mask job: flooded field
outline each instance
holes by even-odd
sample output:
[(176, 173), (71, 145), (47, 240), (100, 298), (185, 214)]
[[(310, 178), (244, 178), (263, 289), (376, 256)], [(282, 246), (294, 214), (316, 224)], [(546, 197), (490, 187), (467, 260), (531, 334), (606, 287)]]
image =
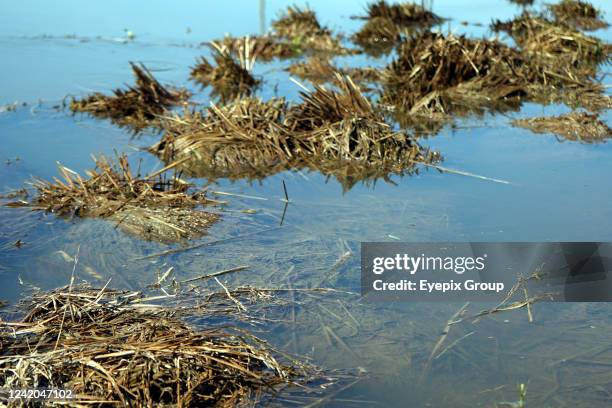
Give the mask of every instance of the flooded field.
[[(283, 2), (184, 2), (92, 3), (31, 1), (0, 5), (0, 51), (6, 56), (0, 66), (0, 195), (27, 188), (27, 195), (4, 196), (0, 210), (0, 299), (12, 305), (37, 290), (49, 291), (76, 282), (161, 296), (174, 293), (177, 282), (200, 293), (245, 287), (274, 290), (282, 301), (255, 323), (239, 322), (275, 349), (296, 355), (340, 379), (314, 394), (293, 391), (266, 402), (286, 406), (535, 407), (609, 407), (612, 402), (612, 306), (606, 303), (538, 303), (531, 306), (532, 323), (525, 307), (451, 325), (447, 325), (463, 303), (369, 303), (360, 297), (360, 241), (442, 241), (612, 241), (612, 143), (607, 140), (612, 120), (609, 105), (591, 110), (598, 116), (566, 117), (562, 131), (583, 119), (590, 127), (587, 137), (575, 136), (578, 130), (554, 135), (555, 128), (529, 119), (570, 114), (574, 110), (562, 100), (545, 104), (526, 97), (513, 107), (481, 106), (467, 113), (455, 107), (451, 117), (425, 123), (440, 112), (411, 117), (405, 127), (415, 141), (396, 138), (401, 126), (363, 101), (403, 99), (419, 92), (419, 84), (388, 80), (381, 95), (371, 90), (367, 72), (354, 70), (369, 67), (378, 73), (406, 50), (355, 54), (337, 51), (330, 62), (356, 81), (336, 83), (339, 92), (331, 96), (298, 74), (314, 72), (313, 67), (287, 69), (293, 64), (309, 62), (299, 49), (312, 46), (304, 39), (288, 41), (296, 57), (255, 59), (249, 72), (255, 82), (242, 78), (238, 93), (267, 101), (278, 96), (295, 105), (279, 108), (278, 140), (297, 130), (305, 135), (299, 142), (212, 154), (199, 164), (175, 155), (179, 141), (193, 138), (179, 98), (158, 112), (145, 111), (146, 121), (176, 120), (170, 127), (135, 129), (110, 119), (69, 110), (71, 101), (136, 85), (130, 62), (142, 64), (166, 88), (191, 94), (189, 108), (214, 107), (217, 121), (192, 121), (214, 137), (242, 125), (240, 136), (250, 141), (260, 130), (248, 115), (249, 126), (223, 120), (229, 95), (207, 85), (219, 80), (204, 66), (199, 81), (191, 70), (205, 57), (212, 67), (222, 66), (206, 43), (230, 34), (237, 38), (267, 33), (289, 4)], [(523, 13), (522, 7), (507, 1), (434, 1), (427, 9), (446, 19), (435, 27), (446, 37), (498, 38), (513, 47), (522, 37), (489, 29), (493, 20), (507, 21)], [(365, 25), (366, 4), (362, 2), (310, 0), (308, 4), (322, 25), (345, 37), (324, 46), (355, 48), (348, 39)], [(142, 201), (155, 200), (157, 214), (170, 212), (158, 200), (178, 201), (212, 214), (191, 231), (183, 224), (157, 220), (156, 225), (142, 228), (138, 211), (119, 200), (136, 188)], [(359, 147), (368, 146), (374, 135), (389, 131), (389, 137), (354, 160), (370, 160), (373, 149), (380, 153), (372, 169), (331, 166), (339, 160), (334, 149), (314, 137), (321, 128), (337, 140), (349, 132), (360, 133)], [(99, 184), (82, 188), (72, 171), (88, 180), (86, 171), (96, 166), (90, 155), (113, 162), (124, 153), (133, 173), (102, 182), (112, 215), (88, 201)], [(33, 178), (68, 184), (58, 167), (59, 162), (81, 193), (78, 203), (62, 213), (52, 197), (39, 209), (14, 203), (31, 203), (38, 194)], [(315, 126), (307, 115), (318, 109), (350, 126), (354, 110), (377, 126), (387, 120), (391, 127), (337, 128), (328, 117)], [(596, 105), (609, 103), (610, 88), (609, 63), (597, 67), (596, 79), (604, 86), (601, 97), (588, 100)], [(165, 168), (194, 186), (186, 190), (176, 184), (160, 186), (158, 176)], [(393, 153), (410, 160), (410, 170), (391, 168)], [(610, 27), (586, 33), (606, 43), (612, 41)], [(610, 1), (592, 1), (609, 22), (612, 11)], [(189, 319), (197, 327), (217, 318), (204, 314)], [(466, 314), (472, 316), (491, 305), (469, 304)], [(116, 188), (126, 194), (108, 198), (114, 182), (130, 181)], [(269, 158), (283, 154), (291, 158), (279, 165)], [(212, 280), (201, 276), (237, 268)], [(209, 168), (221, 156), (225, 161), (222, 170)], [(391, 73), (406, 75), (401, 59)], [(310, 105), (301, 92), (321, 97)], [(156, 239), (170, 230), (176, 239)], [(487, 93), (487, 101), (507, 99), (503, 97)], [(265, 109), (263, 122), (275, 122)], [(301, 152), (307, 152), (307, 159), (293, 160)], [(87, 215), (80, 216), (78, 207), (87, 207)], [(517, 57), (510, 50), (503, 61)], [(164, 156), (172, 144), (172, 158)], [(205, 189), (205, 198), (193, 194)]]

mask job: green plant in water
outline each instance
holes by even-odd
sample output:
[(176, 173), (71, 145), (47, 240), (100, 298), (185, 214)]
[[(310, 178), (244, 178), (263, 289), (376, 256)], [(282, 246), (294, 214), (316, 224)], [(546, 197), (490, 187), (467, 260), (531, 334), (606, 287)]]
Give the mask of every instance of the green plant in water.
[(525, 402), (526, 398), (527, 386), (523, 383), (522, 383), (518, 385), (519, 396), (518, 405), (519, 408), (525, 408)]

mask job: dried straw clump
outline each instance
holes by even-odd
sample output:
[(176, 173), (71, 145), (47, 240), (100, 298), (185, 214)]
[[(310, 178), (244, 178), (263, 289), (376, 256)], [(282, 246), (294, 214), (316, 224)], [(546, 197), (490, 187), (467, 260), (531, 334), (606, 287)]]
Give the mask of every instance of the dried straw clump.
[(369, 54), (377, 56), (390, 52), (401, 40), (420, 30), (425, 29), (442, 22), (442, 18), (420, 6), (412, 3), (403, 3), (390, 5), (383, 0), (377, 2), (371, 3), (367, 6), (367, 16), (356, 18), (366, 19), (367, 23), (358, 32), (353, 35), (352, 40), (359, 45)]
[(289, 6), (284, 14), (278, 19), (272, 22), (272, 26), (275, 36), (290, 42), (293, 49), (297, 54), (311, 53), (346, 54), (351, 54), (356, 52), (342, 46), (340, 38), (333, 35), (330, 29), (320, 24), (314, 11), (307, 8), (301, 9), (295, 6)]
[(573, 112), (566, 115), (515, 120), (511, 123), (515, 126), (527, 128), (537, 133), (554, 133), (568, 140), (582, 141), (587, 143), (598, 142), (612, 137), (612, 129), (599, 119), (597, 115), (581, 112)]
[(400, 27), (391, 20), (384, 18), (377, 17), (371, 19), (357, 32), (351, 37), (352, 41), (359, 46), (368, 54), (374, 57), (378, 57), (390, 53), (393, 49), (401, 40), (404, 34), (408, 33), (404, 28)]
[(437, 33), (426, 33), (402, 44), (398, 52), (398, 57), (388, 65), (382, 74), (383, 102), (395, 106), (396, 111), (414, 117), (416, 121), (427, 119), (435, 121), (445, 120), (449, 114), (459, 114), (470, 113), (483, 107), (501, 108), (510, 103), (512, 99), (526, 94), (526, 86), (529, 82), (529, 75), (524, 57), (517, 51), (499, 42), (495, 41), (469, 39), (463, 36), (445, 35)]
[(331, 31), (327, 28), (322, 26), (319, 22), (314, 11), (308, 8), (302, 9), (296, 6), (289, 6), (286, 11), (286, 13), (276, 20), (272, 22), (272, 27), (276, 35), (287, 38), (304, 37), (326, 35), (331, 35)]
[[(290, 155), (291, 149), (288, 134), (281, 124), (282, 118), (286, 110), (286, 103), (283, 98), (269, 100), (265, 102), (254, 98), (243, 98), (220, 108), (213, 104), (205, 112), (185, 112), (183, 116), (167, 117), (164, 123), (165, 134), (161, 142), (152, 147), (152, 151), (158, 154), (166, 161), (193, 159), (216, 168), (232, 168), (240, 164), (248, 166), (268, 165)], [(253, 155), (251, 149), (260, 150), (263, 155)]]
[(333, 65), (329, 58), (319, 57), (313, 56), (302, 62), (296, 62), (288, 67), (287, 71), (298, 78), (309, 81), (315, 84), (320, 84), (333, 81), (337, 72), (342, 74), (348, 76), (357, 83), (368, 82), (375, 82), (379, 80), (380, 73), (377, 69), (369, 67), (359, 68), (350, 67), (346, 68), (340, 68)]
[(300, 55), (300, 51), (296, 45), (292, 43), (275, 36), (250, 36), (246, 38), (238, 38), (227, 36), (221, 40), (215, 41), (221, 47), (236, 57), (245, 54), (245, 49), (250, 48), (250, 54), (255, 56), (262, 61), (269, 61), (275, 58), (283, 59), (296, 57)]
[(126, 156), (121, 156), (116, 164), (111, 164), (104, 158), (96, 159), (96, 169), (87, 172), (89, 179), (84, 179), (77, 173), (63, 166), (58, 166), (64, 180), (54, 178), (54, 182), (37, 180), (33, 183), (38, 193), (34, 202), (35, 208), (40, 209), (63, 216), (97, 217), (114, 220), (121, 229), (145, 239), (168, 243), (198, 237), (204, 234), (207, 228), (218, 219), (218, 215), (198, 210), (195, 208), (208, 203), (204, 192), (189, 192), (191, 186), (177, 178), (169, 180), (164, 179), (161, 171), (142, 178), (133, 175)]
[(537, 58), (552, 69), (554, 65), (562, 63), (570, 66), (574, 69), (600, 63), (610, 62), (612, 57), (610, 47), (603, 43), (600, 39), (586, 35), (570, 27), (550, 21), (543, 17), (537, 16), (525, 12), (512, 20), (506, 22), (496, 21), (492, 24), (492, 30), (507, 32), (515, 41), (524, 53), (531, 58)]
[(608, 27), (608, 23), (603, 20), (602, 13), (591, 4), (585, 1), (579, 0), (563, 0), (556, 4), (549, 5), (548, 8), (553, 15), (556, 22), (570, 26), (577, 29), (594, 30)]
[(208, 406), (231, 407), (256, 401), (300, 380), (307, 374), (308, 366), (282, 358), (263, 341), (244, 331), (214, 328), (195, 330), (176, 317), (178, 310), (145, 303), (132, 293), (71, 285), (49, 293), (37, 293), (21, 308), (26, 315), (18, 321), (0, 322), (0, 340), (3, 346), (0, 355), (0, 386), (4, 388), (53, 388), (74, 390), (73, 400), (47, 400), (49, 405), (102, 406), (180, 406), (185, 407)]
[(605, 89), (597, 77), (598, 64), (612, 62), (612, 47), (598, 39), (584, 34), (562, 23), (552, 22), (541, 16), (533, 16), (526, 12), (516, 18), (506, 22), (497, 21), (491, 26), (494, 30), (508, 32), (518, 45), (528, 64), (531, 72), (529, 76), (530, 80), (527, 87), (528, 99), (541, 103), (562, 102), (572, 106), (580, 106), (592, 110), (600, 110), (608, 108), (611, 104), (609, 96), (605, 94)]
[(584, 108), (592, 112), (597, 112), (608, 109), (612, 109), (612, 97), (605, 94), (605, 88), (602, 84), (597, 82), (589, 83), (583, 83), (568, 84), (564, 86), (547, 86), (543, 84), (534, 83), (529, 86), (529, 100), (542, 104), (557, 103), (563, 103), (573, 108)]
[(86, 112), (98, 117), (109, 118), (115, 123), (121, 126), (129, 126), (138, 131), (155, 124), (158, 117), (164, 113), (172, 106), (184, 103), (190, 94), (183, 90), (177, 91), (169, 90), (158, 82), (143, 64), (137, 65), (130, 62), (136, 81), (136, 85), (123, 89), (115, 89), (112, 97), (101, 93), (95, 93), (82, 100), (73, 99), (70, 104), (70, 109), (74, 112)]
[(234, 170), (241, 174), (266, 175), (270, 169), (276, 170), (292, 168), (320, 168), (328, 174), (332, 174), (330, 162), (336, 162), (336, 167), (346, 169), (348, 164), (364, 167), (372, 166), (387, 172), (399, 172), (414, 167), (415, 163), (438, 161), (440, 156), (423, 148), (404, 133), (394, 131), (374, 109), (369, 101), (349, 78), (336, 74), (337, 92), (316, 85), (314, 92), (301, 92), (301, 104), (289, 106), (282, 99), (265, 102), (253, 99), (245, 99), (220, 108), (213, 105), (206, 113), (188, 113), (181, 117), (168, 118), (165, 124), (166, 133), (163, 141), (151, 148), (166, 161), (189, 159), (202, 163), (199, 167), (203, 167), (202, 173), (227, 174)]
[(216, 66), (211, 65), (205, 57), (201, 57), (197, 65), (192, 68), (191, 74), (191, 78), (204, 86), (213, 86), (212, 95), (220, 98), (223, 102), (234, 99), (241, 96), (248, 96), (260, 84), (260, 80), (254, 78), (251, 71), (257, 56), (251, 53), (248, 47), (241, 49), (240, 60), (236, 61), (229, 51), (218, 44), (213, 42), (213, 56)]
[(367, 7), (367, 17), (360, 17), (364, 19), (384, 18), (390, 20), (398, 25), (405, 26), (409, 26), (413, 25), (429, 27), (441, 23), (444, 19), (421, 6), (413, 3), (388, 4), (385, 0), (381, 0), (371, 3)]

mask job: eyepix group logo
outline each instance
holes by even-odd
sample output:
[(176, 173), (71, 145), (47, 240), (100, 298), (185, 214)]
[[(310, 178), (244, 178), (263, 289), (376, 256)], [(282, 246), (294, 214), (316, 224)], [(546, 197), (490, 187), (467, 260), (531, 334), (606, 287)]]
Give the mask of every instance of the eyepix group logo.
[(417, 256), (413, 256), (405, 253), (390, 257), (377, 257), (373, 258), (372, 267), (372, 272), (378, 276), (388, 271), (404, 271), (412, 276), (420, 271), (442, 271), (447, 272), (451, 271), (456, 274), (460, 275), (468, 271), (483, 271), (486, 267), (486, 253), (481, 256), (459, 256), (453, 257), (449, 256), (445, 257), (439, 256), (427, 256), (423, 253)]

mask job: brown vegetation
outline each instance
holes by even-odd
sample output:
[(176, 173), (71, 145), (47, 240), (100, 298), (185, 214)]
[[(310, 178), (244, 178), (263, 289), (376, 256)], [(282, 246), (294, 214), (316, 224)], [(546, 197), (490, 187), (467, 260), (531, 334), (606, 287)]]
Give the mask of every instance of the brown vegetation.
[(395, 112), (404, 118), (404, 123), (424, 124), (430, 122), (435, 123), (447, 121), (450, 114), (454, 115), (477, 112), (484, 108), (506, 109), (517, 104), (515, 98), (526, 95), (527, 73), (524, 69), (525, 62), (520, 53), (499, 42), (493, 41), (469, 39), (461, 36), (427, 33), (403, 43), (398, 52), (398, 56), (382, 73), (383, 96), (381, 101), (395, 107)]
[(540, 59), (539, 63), (546, 64), (548, 69), (553, 59), (558, 65), (567, 64), (569, 69), (575, 69), (590, 67), (594, 64), (611, 61), (612, 56), (610, 47), (597, 38), (589, 36), (567, 26), (550, 21), (543, 17), (537, 16), (525, 12), (519, 16), (506, 22), (496, 21), (492, 24), (492, 29), (496, 31), (505, 31), (512, 37), (523, 52), (531, 57)]
[(333, 35), (330, 29), (320, 24), (314, 11), (307, 8), (303, 9), (295, 6), (289, 6), (284, 14), (279, 18), (271, 23), (274, 31), (274, 35), (282, 39), (290, 42), (292, 48), (297, 54), (312, 53), (341, 54), (350, 54), (356, 52), (344, 47), (341, 42), (341, 38)]
[(538, 133), (554, 133), (568, 140), (575, 140), (589, 143), (601, 141), (612, 137), (612, 129), (599, 119), (597, 115), (581, 112), (573, 112), (565, 115), (514, 120), (512, 125), (526, 128)]
[(354, 42), (362, 47), (365, 51), (374, 56), (378, 56), (390, 52), (396, 44), (404, 38), (408, 37), (422, 29), (426, 29), (443, 21), (442, 18), (420, 6), (412, 3), (403, 3), (390, 5), (383, 0), (371, 3), (367, 7), (367, 15), (364, 17), (357, 17), (367, 20), (366, 24), (362, 28), (359, 32), (355, 33), (352, 38)]
[(114, 89), (112, 97), (101, 93), (95, 93), (81, 100), (73, 99), (70, 104), (70, 109), (74, 112), (86, 112), (98, 117), (109, 118), (115, 123), (121, 126), (129, 126), (138, 131), (152, 125), (170, 106), (182, 104), (187, 100), (189, 94), (183, 90), (177, 91), (169, 90), (157, 81), (144, 65), (130, 63), (136, 79), (136, 85), (123, 89)]
[(581, 0), (563, 0), (556, 4), (549, 5), (548, 8), (557, 22), (568, 25), (577, 29), (592, 30), (608, 27), (608, 23), (603, 20), (602, 13), (589, 3)]
[(237, 98), (250, 95), (254, 89), (260, 84), (259, 80), (254, 78), (251, 71), (256, 58), (256, 54), (251, 54), (251, 50), (248, 46), (248, 39), (245, 38), (245, 47), (239, 49), (240, 61), (236, 61), (230, 52), (219, 45), (215, 43), (211, 43), (213, 50), (213, 56), (216, 66), (213, 66), (205, 57), (201, 57), (197, 65), (191, 69), (191, 78), (204, 86), (212, 86), (212, 97), (219, 97), (223, 102)]
[(306, 60), (301, 62), (297, 62), (291, 65), (287, 69), (288, 72), (297, 77), (311, 82), (315, 84), (320, 84), (328, 82), (332, 82), (335, 78), (336, 73), (340, 73), (349, 77), (357, 83), (368, 82), (375, 82), (379, 80), (380, 74), (379, 70), (370, 67), (356, 68), (351, 67), (345, 68), (340, 68), (333, 65), (329, 58), (315, 57), (311, 57)]
[(250, 54), (255, 56), (262, 61), (269, 61), (275, 58), (283, 59), (295, 57), (300, 55), (300, 51), (297, 46), (276, 36), (267, 35), (265, 36), (251, 36), (244, 38), (239, 38), (227, 36), (222, 39), (215, 42), (223, 49), (237, 57), (246, 53), (245, 49), (249, 47)]
[[(143, 298), (140, 293), (71, 285), (48, 293), (40, 292), (19, 306), (24, 315), (18, 321), (0, 321), (0, 386), (13, 389), (52, 388), (73, 390), (73, 400), (46, 400), (48, 405), (101, 406), (178, 406), (187, 407), (206, 406), (231, 407), (260, 400), (290, 385), (305, 382), (314, 368), (282, 355), (253, 335), (241, 329), (217, 328), (194, 329), (178, 318), (188, 313), (184, 308), (165, 307)], [(200, 318), (225, 316), (236, 311), (226, 299), (241, 300), (243, 292), (227, 292), (220, 296), (206, 296), (192, 313)]]
[(96, 169), (87, 172), (89, 178), (84, 179), (77, 173), (60, 165), (59, 170), (64, 180), (54, 178), (54, 183), (36, 179), (34, 186), (38, 193), (33, 203), (36, 208), (57, 214), (61, 216), (98, 217), (115, 221), (120, 228), (145, 239), (169, 243), (203, 235), (208, 227), (219, 218), (216, 214), (197, 210), (196, 207), (209, 203), (203, 191), (190, 192), (190, 185), (177, 178), (165, 179), (160, 171), (144, 178), (132, 173), (126, 156), (121, 156), (116, 164), (111, 164), (104, 158), (96, 159)]
[(216, 168), (218, 173), (231, 173), (232, 169), (244, 174), (245, 170), (281, 168), (320, 167), (328, 174), (336, 174), (330, 164), (334, 162), (339, 169), (345, 169), (349, 166), (376, 167), (379, 171), (400, 172), (413, 168), (415, 163), (437, 161), (439, 156), (424, 149), (404, 133), (394, 131), (374, 109), (369, 101), (349, 78), (336, 74), (337, 92), (316, 85), (314, 92), (301, 92), (302, 103), (289, 105), (282, 99), (274, 99), (266, 102), (256, 99), (244, 99), (220, 108), (214, 105), (205, 112), (186, 112), (182, 117), (176, 116), (167, 119), (164, 124), (166, 132), (163, 140), (151, 149), (167, 161), (182, 160), (196, 160), (208, 168)]

